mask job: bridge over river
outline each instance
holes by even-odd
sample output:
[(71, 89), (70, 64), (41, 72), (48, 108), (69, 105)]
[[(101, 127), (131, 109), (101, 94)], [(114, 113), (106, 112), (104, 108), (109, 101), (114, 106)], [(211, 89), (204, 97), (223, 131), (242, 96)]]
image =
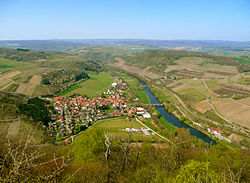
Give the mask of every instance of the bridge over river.
[[(166, 104), (162, 104), (158, 103), (160, 104), (140, 104), (139, 106), (150, 106), (160, 108), (160, 107), (164, 107), (165, 105)], [(133, 105), (130, 104), (130, 106), (136, 106), (138, 105), (133, 104), (135, 105), (131, 104)]]
[(147, 106), (160, 107), (164, 107), (166, 105), (164, 104), (142, 104), (142, 106)]

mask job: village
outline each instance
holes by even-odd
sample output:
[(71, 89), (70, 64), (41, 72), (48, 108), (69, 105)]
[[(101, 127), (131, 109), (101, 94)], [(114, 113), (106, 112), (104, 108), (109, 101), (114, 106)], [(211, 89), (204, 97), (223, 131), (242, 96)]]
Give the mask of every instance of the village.
[[(135, 115), (139, 115), (145, 118), (150, 118), (151, 116), (144, 108), (140, 107), (135, 107), (135, 102), (132, 98), (126, 97), (129, 89), (126, 83), (119, 78), (116, 78), (114, 83), (100, 96), (93, 98), (89, 98), (81, 96), (69, 97), (63, 97), (47, 98), (51, 103), (53, 110), (51, 110), (51, 114), (53, 121), (49, 123), (49, 128), (56, 136), (57, 140), (63, 139), (69, 136), (74, 135), (86, 129), (93, 124), (99, 120), (109, 119), (112, 118), (125, 116), (127, 121), (132, 119)], [(140, 131), (148, 135), (148, 131), (142, 130)]]

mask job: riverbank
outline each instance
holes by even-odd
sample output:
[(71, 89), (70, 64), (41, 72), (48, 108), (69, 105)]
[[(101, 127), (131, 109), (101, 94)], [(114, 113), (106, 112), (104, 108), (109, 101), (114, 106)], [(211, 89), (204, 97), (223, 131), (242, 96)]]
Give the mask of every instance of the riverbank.
[[(178, 128), (182, 128), (189, 129), (191, 135), (196, 137), (209, 144), (216, 144), (216, 141), (213, 139), (207, 134), (202, 132), (203, 131), (198, 130), (194, 127), (190, 125), (185, 123), (186, 122), (181, 121), (174, 115), (166, 111), (166, 109), (161, 107), (156, 107), (155, 109), (160, 112), (161, 116), (165, 118), (167, 121), (173, 125)], [(147, 94), (149, 98), (151, 103), (154, 104), (160, 104), (160, 102), (158, 100), (150, 90), (148, 86), (146, 85), (140, 84), (140, 86), (144, 86), (144, 90)]]

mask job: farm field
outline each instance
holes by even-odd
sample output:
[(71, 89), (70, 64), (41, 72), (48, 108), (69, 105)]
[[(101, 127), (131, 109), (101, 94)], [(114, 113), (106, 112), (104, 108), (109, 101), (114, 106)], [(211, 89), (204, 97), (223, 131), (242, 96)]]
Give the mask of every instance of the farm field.
[(28, 83), (24, 83), (20, 84), (16, 91), (16, 93), (22, 94), (30, 96), (32, 96), (33, 92), (37, 85), (40, 85), (41, 81), (41, 76), (39, 75), (34, 75), (30, 80)]
[(90, 74), (90, 79), (87, 80), (83, 82), (78, 85), (80, 87), (70, 88), (60, 95), (64, 95), (68, 96), (76, 94), (81, 95), (86, 95), (91, 98), (96, 96), (107, 90), (109, 87), (114, 81), (109, 72), (100, 72), (102, 73), (94, 74)]
[(33, 91), (32, 96), (36, 96), (47, 95), (52, 93), (48, 87), (43, 85), (36, 85)]
[[(116, 137), (125, 138), (127, 138), (129, 133), (130, 132), (125, 131), (126, 128), (141, 128), (143, 127), (141, 124), (134, 120), (132, 121), (128, 121), (124, 119), (126, 118), (114, 118), (116, 119), (112, 119), (101, 121), (94, 126), (92, 127), (98, 127), (102, 128), (105, 132), (107, 132)], [(147, 136), (143, 133), (132, 133), (132, 140), (136, 142), (146, 142), (144, 141), (150, 142), (154, 142), (158, 140), (159, 139), (157, 136), (153, 135)]]
[(175, 65), (169, 65), (165, 71), (163, 72), (170, 72), (176, 70), (180, 70), (185, 69), (190, 70), (194, 69), (194, 70), (199, 68), (199, 64), (203, 64), (201, 63), (205, 62), (205, 59), (200, 57), (183, 57), (179, 59), (174, 61), (177, 64)]
[(207, 85), (210, 90), (218, 95), (223, 96), (231, 97), (235, 95), (246, 95), (248, 93), (244, 87), (245, 86), (235, 86), (231, 84), (229, 84), (227, 80), (206, 80)]
[(250, 64), (250, 58), (249, 57), (245, 57), (241, 56), (243, 57), (234, 58), (241, 63), (248, 64)]
[(202, 100), (206, 99), (206, 96), (193, 88), (189, 88), (185, 89), (179, 92), (179, 93), (181, 96), (181, 97), (185, 102), (187, 104), (191, 106), (195, 105), (196, 103), (201, 101)]
[(250, 120), (249, 116), (250, 112), (250, 106), (246, 106), (236, 102), (230, 99), (221, 99), (212, 102), (213, 104), (219, 112), (222, 115), (230, 121), (231, 121), (237, 124), (250, 128)]
[(138, 67), (126, 65), (126, 61), (120, 58), (115, 58), (116, 61), (119, 61), (113, 64), (114, 67), (118, 67), (123, 69), (129, 72), (132, 72), (137, 74), (143, 77), (147, 77), (151, 79), (161, 78), (160, 77), (160, 75), (149, 71), (149, 68), (147, 67), (143, 69)]
[(163, 72), (170, 74), (172, 73), (170, 72), (174, 72), (173, 75), (176, 75), (177, 79), (178, 77), (185, 78), (209, 78), (213, 77), (216, 78), (225, 77), (223, 76), (238, 74), (238, 71), (236, 66), (228, 66), (216, 64), (213, 60), (205, 58), (199, 57), (183, 57), (173, 62), (177, 65), (168, 65), (166, 70)]
[(30, 63), (25, 63), (21, 62), (13, 61), (3, 58), (0, 57), (0, 72), (4, 70), (14, 71), (17, 70), (21, 70), (29, 68), (34, 66), (34, 64)]
[(242, 56), (249, 55), (250, 57), (250, 52), (244, 51), (218, 51), (206, 50), (208, 51), (203, 51), (201, 52), (205, 52), (212, 55), (225, 56)]
[(246, 97), (248, 98), (244, 98), (237, 101), (246, 105), (250, 106), (250, 97)]
[(19, 72), (21, 71), (14, 71), (6, 73), (2, 76), (1, 75), (0, 82), (0, 89), (2, 90), (6, 88), (13, 83), (13, 80), (11, 78), (21, 73)]
[(195, 104), (194, 104), (193, 108), (197, 111), (203, 114), (212, 108), (210, 106), (208, 103), (208, 99), (205, 99), (201, 101)]

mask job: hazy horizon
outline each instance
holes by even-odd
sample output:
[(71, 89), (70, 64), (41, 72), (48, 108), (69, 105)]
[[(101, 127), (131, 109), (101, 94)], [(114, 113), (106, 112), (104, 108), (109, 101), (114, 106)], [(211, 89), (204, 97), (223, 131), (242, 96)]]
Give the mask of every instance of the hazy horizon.
[(234, 42), (250, 42), (250, 38), (249, 40), (242, 40), (244, 41), (238, 40), (225, 40), (205, 39), (160, 39), (142, 38), (52, 38), (48, 39), (0, 39), (0, 41), (62, 41), (79, 40), (113, 40), (130, 40), (147, 41), (217, 41)]

